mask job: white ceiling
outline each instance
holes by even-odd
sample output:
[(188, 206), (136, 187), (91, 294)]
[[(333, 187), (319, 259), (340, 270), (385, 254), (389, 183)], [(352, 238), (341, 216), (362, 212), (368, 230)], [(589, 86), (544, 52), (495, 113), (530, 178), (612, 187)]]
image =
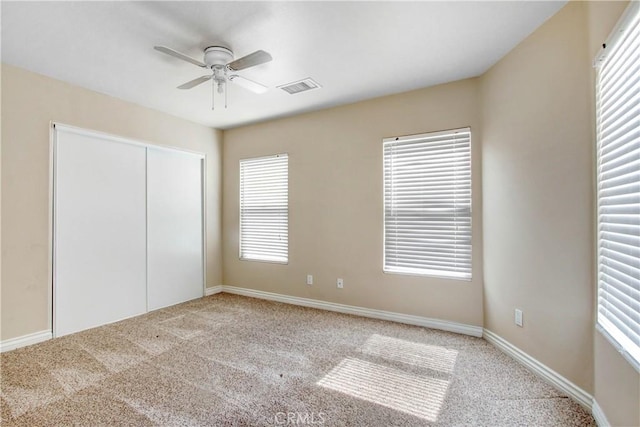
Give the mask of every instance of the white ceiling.
[[(480, 75), (563, 6), (567, 2), (392, 2), (185, 2), (181, 1), (103, 2), (1, 2), (2, 62), (17, 66), (190, 120), (221, 129), (409, 90)], [(259, 49), (270, 52), (274, 61), (238, 73), (269, 86), (267, 94), (258, 95), (231, 84), (228, 108), (211, 111), (211, 85), (205, 84), (187, 91), (175, 89), (178, 85), (204, 74), (198, 67), (152, 50), (154, 45), (166, 45), (201, 60), (204, 47), (222, 44), (232, 49), (238, 58)], [(324, 88), (291, 96), (276, 86), (308, 77), (315, 79)]]

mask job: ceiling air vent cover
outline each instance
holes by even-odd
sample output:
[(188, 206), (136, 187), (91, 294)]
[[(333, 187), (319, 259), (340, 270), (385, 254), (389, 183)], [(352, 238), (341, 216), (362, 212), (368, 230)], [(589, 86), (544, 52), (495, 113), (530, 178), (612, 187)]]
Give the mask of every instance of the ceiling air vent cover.
[(290, 94), (295, 94), (311, 90), (320, 88), (321, 86), (311, 78), (306, 78), (306, 79), (278, 86), (277, 87), (285, 91)]

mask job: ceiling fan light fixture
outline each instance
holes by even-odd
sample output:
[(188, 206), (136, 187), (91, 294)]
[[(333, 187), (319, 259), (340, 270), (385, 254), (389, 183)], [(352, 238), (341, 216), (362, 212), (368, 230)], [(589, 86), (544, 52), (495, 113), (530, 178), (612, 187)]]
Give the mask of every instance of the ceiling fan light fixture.
[(207, 66), (211, 68), (216, 66), (223, 67), (228, 63), (233, 60), (233, 53), (230, 49), (220, 46), (209, 46), (204, 51), (204, 61)]
[(190, 89), (212, 79), (212, 110), (215, 106), (215, 99), (216, 87), (219, 94), (224, 94), (225, 100), (225, 109), (227, 106), (227, 94), (226, 85), (227, 81), (231, 81), (242, 87), (259, 94), (266, 92), (268, 88), (263, 85), (238, 75), (228, 75), (228, 72), (237, 71), (257, 66), (263, 64), (272, 60), (271, 54), (262, 50), (259, 50), (235, 60), (233, 52), (228, 48), (221, 46), (210, 46), (204, 49), (204, 62), (201, 62), (187, 55), (165, 46), (154, 46), (155, 50), (201, 67), (210, 69), (212, 73), (211, 75), (199, 77), (177, 87), (180, 89)]

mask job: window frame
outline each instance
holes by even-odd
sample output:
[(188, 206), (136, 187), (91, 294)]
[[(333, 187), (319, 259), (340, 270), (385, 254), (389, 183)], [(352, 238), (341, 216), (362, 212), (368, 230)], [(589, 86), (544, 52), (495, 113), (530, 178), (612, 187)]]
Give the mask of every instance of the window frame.
[[(640, 372), (640, 347), (601, 312), (601, 293), (603, 282), (601, 278), (602, 271), (601, 252), (602, 239), (600, 233), (601, 221), (600, 217), (601, 207), (600, 147), (601, 143), (600, 106), (600, 87), (601, 83), (600, 74), (602, 67), (607, 65), (608, 60), (613, 60), (617, 59), (616, 55), (619, 44), (623, 42), (628, 31), (628, 27), (640, 18), (640, 4), (636, 2), (631, 2), (616, 25), (611, 34), (594, 60), (594, 65), (596, 69), (595, 84), (595, 166), (595, 226), (596, 298), (596, 314), (595, 327), (637, 371)], [(603, 290), (604, 294), (608, 294), (608, 290)], [(630, 122), (625, 121), (621, 126)], [(635, 313), (640, 315), (640, 310)], [(632, 192), (624, 194), (635, 194)], [(640, 25), (639, 20), (636, 25)]]
[[(383, 273), (388, 274), (435, 278), (469, 282), (473, 280), (473, 167), (472, 144), (473, 138), (470, 126), (458, 128), (403, 136), (388, 137), (383, 139), (382, 150), (382, 160), (383, 166), (382, 170), (383, 208), (383, 243), (382, 247), (383, 255)], [(429, 138), (454, 134), (459, 132), (468, 133), (468, 146), (469, 165), (468, 169), (469, 195), (469, 205), (468, 209), (469, 227), (469, 239), (468, 248), (469, 252), (468, 273), (455, 273), (429, 268), (415, 269), (403, 268), (394, 268), (387, 265), (387, 198), (386, 194), (387, 186), (386, 182), (387, 170), (386, 166), (385, 145), (396, 142), (410, 142), (414, 141), (419, 142)]]
[[(289, 263), (289, 156), (287, 152), (276, 154), (263, 156), (244, 158), (239, 160), (239, 171), (238, 175), (239, 179), (238, 192), (239, 197), (238, 206), (238, 256), (241, 261), (257, 262), (286, 265)], [(286, 209), (286, 259), (282, 260), (268, 259), (264, 258), (243, 256), (243, 169), (243, 163), (248, 162), (282, 158), (286, 158)]]

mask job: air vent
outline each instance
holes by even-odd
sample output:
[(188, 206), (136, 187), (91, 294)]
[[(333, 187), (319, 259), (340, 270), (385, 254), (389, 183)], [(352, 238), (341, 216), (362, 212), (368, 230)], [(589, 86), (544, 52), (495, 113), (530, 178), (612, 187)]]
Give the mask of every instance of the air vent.
[(311, 90), (320, 88), (321, 86), (311, 78), (307, 78), (302, 80), (290, 83), (283, 85), (277, 86), (278, 88), (283, 90), (290, 94), (295, 94)]

